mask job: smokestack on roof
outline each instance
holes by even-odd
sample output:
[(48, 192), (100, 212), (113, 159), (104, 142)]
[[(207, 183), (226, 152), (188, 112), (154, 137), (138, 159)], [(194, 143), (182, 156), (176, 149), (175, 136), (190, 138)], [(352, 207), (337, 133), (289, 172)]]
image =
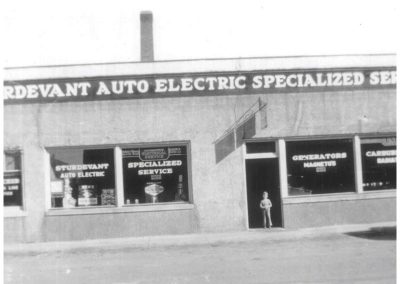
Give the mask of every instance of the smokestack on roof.
[(144, 62), (154, 61), (153, 32), (153, 16), (151, 11), (142, 11), (140, 15), (141, 33), (141, 61)]

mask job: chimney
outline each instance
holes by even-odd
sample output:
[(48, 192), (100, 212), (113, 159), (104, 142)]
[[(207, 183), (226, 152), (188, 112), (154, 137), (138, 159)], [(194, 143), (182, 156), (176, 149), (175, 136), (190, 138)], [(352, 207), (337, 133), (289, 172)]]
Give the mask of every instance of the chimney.
[(151, 11), (142, 11), (140, 15), (141, 33), (141, 61), (144, 62), (154, 61), (153, 42), (153, 16)]

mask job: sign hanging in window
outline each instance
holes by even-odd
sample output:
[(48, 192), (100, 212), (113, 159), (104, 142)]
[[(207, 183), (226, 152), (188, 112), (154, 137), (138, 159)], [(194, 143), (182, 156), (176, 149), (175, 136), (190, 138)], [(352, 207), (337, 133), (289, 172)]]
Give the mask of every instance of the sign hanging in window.
[(352, 140), (348, 139), (340, 139), (335, 140), (305, 141), (295, 141), (287, 142), (287, 155), (288, 177), (289, 195), (322, 194), (327, 193), (346, 192), (355, 191), (354, 169)]
[(124, 182), (125, 204), (137, 203), (179, 202), (188, 201), (188, 187), (187, 150), (185, 146), (162, 146), (160, 147), (123, 149), (123, 170)]
[(116, 204), (115, 197), (114, 158), (113, 149), (53, 149), (49, 150), (51, 167), (51, 186), (52, 208), (69, 208), (93, 206), (104, 206)]
[(4, 202), (4, 206), (22, 206), (22, 186), (21, 163), (21, 151), (4, 151), (3, 164), (4, 173), (3, 178), (3, 186), (4, 190), (3, 192)]

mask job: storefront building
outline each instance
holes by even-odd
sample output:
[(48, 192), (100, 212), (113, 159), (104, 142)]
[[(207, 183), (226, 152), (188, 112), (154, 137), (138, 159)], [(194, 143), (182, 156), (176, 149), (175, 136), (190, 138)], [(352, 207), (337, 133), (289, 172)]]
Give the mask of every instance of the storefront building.
[(262, 217), (259, 205), (264, 191), (268, 191), (272, 204), (272, 221), (275, 227), (296, 228), (394, 221), (396, 210), (396, 71), (394, 55), (358, 55), (354, 56), (329, 56), (173, 61), (16, 68), (5, 69), (4, 93), (4, 236), (6, 242), (58, 241), (168, 234), (238, 231), (262, 227)]

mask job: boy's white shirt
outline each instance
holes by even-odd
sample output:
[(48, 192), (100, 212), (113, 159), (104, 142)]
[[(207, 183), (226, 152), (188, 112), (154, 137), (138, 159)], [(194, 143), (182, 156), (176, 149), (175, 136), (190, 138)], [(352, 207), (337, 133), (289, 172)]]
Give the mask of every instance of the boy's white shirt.
[(263, 199), (261, 202), (261, 206), (263, 209), (267, 209), (272, 207), (272, 202), (267, 198), (268, 199)]

